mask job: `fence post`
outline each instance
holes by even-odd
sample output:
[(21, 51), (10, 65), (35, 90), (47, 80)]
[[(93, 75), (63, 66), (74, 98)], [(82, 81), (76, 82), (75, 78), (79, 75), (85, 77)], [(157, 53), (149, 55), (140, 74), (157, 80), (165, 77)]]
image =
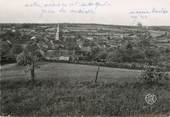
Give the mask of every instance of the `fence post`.
[(100, 70), (100, 66), (98, 64), (98, 68), (96, 73), (95, 84), (97, 82), (99, 70)]

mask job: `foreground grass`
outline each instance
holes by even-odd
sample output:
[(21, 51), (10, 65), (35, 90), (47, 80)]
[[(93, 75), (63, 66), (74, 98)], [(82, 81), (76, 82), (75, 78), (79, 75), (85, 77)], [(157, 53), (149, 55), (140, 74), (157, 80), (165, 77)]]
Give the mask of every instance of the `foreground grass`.
[[(170, 111), (170, 85), (166, 84), (162, 85), (156, 85), (152, 86), (144, 84), (136, 83), (124, 83), (120, 84), (116, 83), (106, 83), (100, 82), (96, 84), (88, 81), (78, 82), (73, 83), (69, 81), (52, 79), (46, 80), (37, 80), (34, 84), (27, 80), (11, 80), (1, 81), (1, 113), (13, 115), (73, 115), (126, 115), (144, 113), (165, 113)], [(155, 104), (151, 105), (146, 104), (144, 98), (147, 93), (153, 93), (157, 96), (158, 100)]]
[[(137, 78), (140, 73), (139, 71), (123, 70), (119, 69), (107, 68), (104, 67), (100, 70), (98, 83), (94, 83), (94, 81), (96, 70), (96, 66), (77, 65), (69, 64), (50, 63), (44, 64), (36, 72), (37, 77), (35, 83), (30, 82), (27, 75), (26, 77), (23, 72), (23, 67), (14, 66), (10, 68), (4, 69), (2, 71), (2, 79), (0, 82), (1, 98), (0, 102), (1, 106), (0, 113), (13, 115), (35, 115), (39, 116), (41, 115), (45, 116), (60, 115), (119, 115), (123, 116), (126, 115), (130, 115), (150, 113), (166, 113), (170, 111), (170, 83), (168, 82), (161, 84), (153, 85), (143, 84), (138, 82)], [(156, 103), (152, 105), (148, 105), (145, 101), (144, 98), (147, 93), (154, 93), (158, 99)]]

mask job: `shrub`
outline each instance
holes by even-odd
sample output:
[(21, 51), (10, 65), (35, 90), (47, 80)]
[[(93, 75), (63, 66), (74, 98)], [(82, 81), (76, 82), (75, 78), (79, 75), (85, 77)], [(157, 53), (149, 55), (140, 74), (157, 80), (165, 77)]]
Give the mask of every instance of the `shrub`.
[(168, 80), (169, 78), (168, 77), (168, 73), (164, 71), (165, 70), (161, 67), (157, 66), (152, 66), (148, 65), (148, 67), (147, 65), (143, 73), (142, 74), (141, 80), (146, 83), (152, 84), (159, 83), (159, 81)]
[(24, 66), (28, 64), (31, 64), (31, 59), (28, 55), (27, 57), (23, 52), (19, 54), (18, 53), (16, 60), (18, 65), (24, 65)]

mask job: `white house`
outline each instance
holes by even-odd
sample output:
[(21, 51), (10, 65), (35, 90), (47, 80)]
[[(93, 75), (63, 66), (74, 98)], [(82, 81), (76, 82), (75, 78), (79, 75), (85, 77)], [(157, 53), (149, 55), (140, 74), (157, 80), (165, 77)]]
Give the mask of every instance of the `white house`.
[(60, 55), (59, 60), (68, 61), (69, 61), (70, 57), (66, 56), (61, 56)]

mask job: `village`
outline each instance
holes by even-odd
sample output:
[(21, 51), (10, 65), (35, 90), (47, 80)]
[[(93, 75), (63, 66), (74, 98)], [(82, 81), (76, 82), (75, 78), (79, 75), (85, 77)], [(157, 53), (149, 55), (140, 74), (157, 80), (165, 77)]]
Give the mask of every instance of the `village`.
[[(16, 39), (11, 39), (11, 37), (7, 38), (9, 39), (4, 39), (9, 45), (12, 44), (23, 43), (21, 44), (24, 48), (24, 46), (28, 40), (37, 40), (43, 57), (44, 59), (54, 61), (71, 61), (73, 62), (82, 60), (85, 61), (92, 61), (96, 60), (101, 61), (105, 61), (106, 57), (101, 58), (97, 56), (106, 56), (104, 55), (99, 55), (106, 51), (119, 48), (121, 45), (129, 41), (135, 43), (136, 39), (138, 38), (137, 35), (138, 29), (137, 27), (115, 26), (105, 26), (92, 24), (92, 27), (91, 25), (75, 24), (66, 24), (44, 25), (34, 25), (30, 27), (28, 26), (30, 25), (24, 24), (26, 25), (8, 26), (3, 28), (3, 25), (1, 28), (1, 35), (5, 34), (7, 32), (11, 34), (11, 35), (15, 35)], [(152, 29), (152, 26), (147, 29), (150, 31), (152, 38), (151, 42), (155, 45), (162, 48), (168, 48), (170, 44), (170, 32), (162, 30), (162, 31)], [(4, 60), (6, 55), (10, 58), (8, 54), (3, 56)], [(99, 51), (101, 52), (97, 53), (95, 53)]]

